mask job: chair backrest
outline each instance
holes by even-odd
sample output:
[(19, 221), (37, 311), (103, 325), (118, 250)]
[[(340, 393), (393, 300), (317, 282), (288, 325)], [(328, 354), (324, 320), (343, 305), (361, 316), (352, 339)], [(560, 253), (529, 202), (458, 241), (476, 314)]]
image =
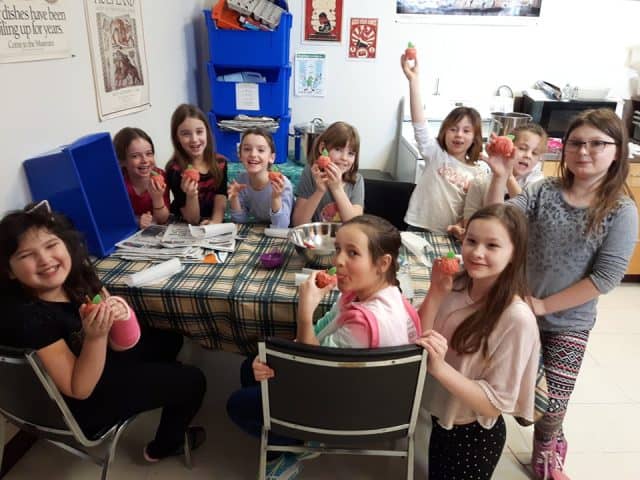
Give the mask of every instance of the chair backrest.
[(409, 201), (415, 187), (414, 183), (387, 180), (373, 179), (365, 179), (365, 196), (364, 213), (376, 215), (386, 219), (400, 230), (407, 230), (407, 225), (404, 221), (404, 217), (408, 208)]
[(376, 438), (398, 438), (414, 432), (426, 371), (426, 352), (420, 347), (412, 345), (374, 349), (347, 349), (312, 346), (275, 338), (271, 338), (259, 345), (261, 355), (269, 366), (276, 371), (275, 377), (262, 383), (265, 425), (275, 432), (296, 438), (341, 443), (359, 442)]
[(0, 346), (0, 412), (19, 427), (34, 433), (47, 433), (65, 436), (75, 436), (75, 430), (80, 430), (55, 385), (46, 373), (35, 352), (31, 350)]

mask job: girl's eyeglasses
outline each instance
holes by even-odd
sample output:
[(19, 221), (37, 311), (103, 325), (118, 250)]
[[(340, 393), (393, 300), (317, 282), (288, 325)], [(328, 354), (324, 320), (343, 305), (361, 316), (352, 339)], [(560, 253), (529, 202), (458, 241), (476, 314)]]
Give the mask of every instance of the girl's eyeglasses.
[(611, 142), (599, 140), (580, 141), (574, 140), (568, 140), (565, 145), (565, 150), (571, 152), (577, 152), (581, 150), (584, 145), (589, 153), (600, 153), (604, 150), (607, 145), (617, 145), (617, 142)]

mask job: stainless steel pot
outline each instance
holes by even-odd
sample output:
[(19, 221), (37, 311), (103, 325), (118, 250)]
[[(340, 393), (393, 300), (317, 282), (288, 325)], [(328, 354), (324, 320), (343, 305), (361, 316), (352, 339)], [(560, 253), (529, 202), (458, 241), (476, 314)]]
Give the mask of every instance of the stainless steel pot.
[(294, 139), (294, 160), (298, 163), (305, 165), (311, 153), (311, 150), (316, 139), (321, 133), (325, 131), (327, 127), (322, 118), (317, 117), (308, 122), (294, 125), (294, 131), (293, 135)]
[(524, 113), (510, 112), (511, 113), (493, 112), (491, 114), (492, 119), (490, 132), (500, 136), (501, 135), (507, 135), (515, 128), (528, 123), (532, 122), (532, 116)]

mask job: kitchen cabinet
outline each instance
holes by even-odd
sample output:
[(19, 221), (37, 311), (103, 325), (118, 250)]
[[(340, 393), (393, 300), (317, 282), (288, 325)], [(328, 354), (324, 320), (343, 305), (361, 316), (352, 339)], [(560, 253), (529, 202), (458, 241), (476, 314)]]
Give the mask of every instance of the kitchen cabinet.
[[(640, 210), (640, 163), (631, 162), (630, 166), (630, 170), (627, 178), (627, 182), (631, 189), (634, 196), (639, 212)], [(636, 246), (627, 270), (626, 275), (640, 276), (640, 238), (636, 238)], [(545, 160), (543, 166), (543, 172), (545, 176), (557, 176), (559, 161), (553, 161)]]

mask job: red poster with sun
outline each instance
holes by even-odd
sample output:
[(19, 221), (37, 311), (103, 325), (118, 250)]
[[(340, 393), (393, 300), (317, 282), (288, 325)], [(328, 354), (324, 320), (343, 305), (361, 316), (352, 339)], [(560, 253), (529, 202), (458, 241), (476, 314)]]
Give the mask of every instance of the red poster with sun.
[(349, 51), (348, 58), (373, 59), (376, 57), (376, 48), (378, 32), (378, 18), (350, 18)]
[(341, 42), (343, 0), (305, 0), (304, 41)]

